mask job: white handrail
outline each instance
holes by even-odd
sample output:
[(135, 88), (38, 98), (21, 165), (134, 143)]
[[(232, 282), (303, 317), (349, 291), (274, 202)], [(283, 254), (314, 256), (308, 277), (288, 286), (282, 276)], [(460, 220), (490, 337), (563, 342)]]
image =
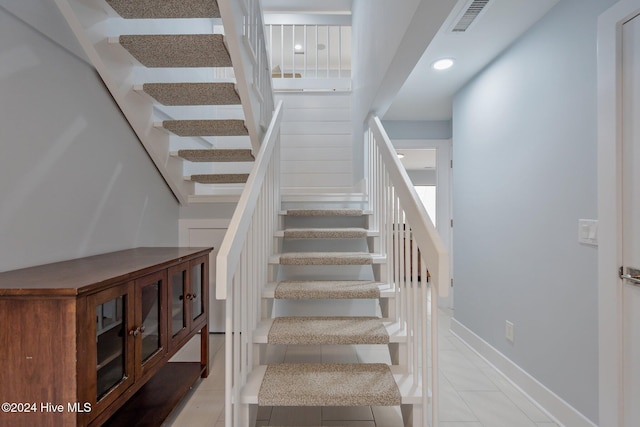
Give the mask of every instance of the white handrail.
[(278, 104), (257, 155), (254, 166), (243, 191), (216, 259), (216, 299), (226, 299), (225, 356), (225, 427), (241, 425), (239, 407), (240, 393), (254, 365), (253, 342), (252, 336), (260, 318), (260, 310), (261, 288), (268, 278), (268, 261), (274, 249), (272, 237), (275, 233), (277, 227), (280, 204), (280, 124), (283, 112), (281, 100)]
[(398, 158), (391, 142), (378, 117), (371, 117), (369, 123), (370, 129), (380, 151), (380, 154), (392, 181), (400, 199), (404, 204), (405, 213), (407, 220), (412, 226), (412, 231), (416, 241), (421, 242), (420, 249), (422, 253), (433, 283), (438, 284), (440, 297), (447, 297), (449, 290), (449, 268), (448, 253), (442, 240), (429, 218), (425, 208), (416, 192), (406, 171)]
[[(251, 215), (254, 210), (264, 182), (268, 167), (273, 164), (273, 154), (279, 146), (280, 130), (280, 124), (282, 117), (282, 101), (279, 101), (270, 125), (267, 131), (251, 172), (244, 188), (224, 239), (217, 256), (216, 277), (216, 298), (222, 300), (227, 299), (231, 275), (237, 266), (238, 258), (242, 247), (244, 236), (247, 232), (250, 224)], [(280, 191), (278, 186), (274, 191)]]
[[(389, 259), (384, 279), (393, 284), (396, 295), (395, 317), (407, 329), (408, 347), (401, 363), (412, 376), (415, 384), (422, 387), (423, 426), (428, 424), (429, 385), (431, 392), (431, 426), (438, 426), (438, 295), (447, 296), (449, 288), (449, 267), (448, 254), (442, 241), (430, 220), (378, 117), (372, 116), (368, 120), (369, 127), (365, 143), (368, 151), (368, 190), (370, 207), (373, 212), (373, 224), (380, 232), (380, 246), (378, 250)], [(430, 283), (430, 314), (427, 308), (427, 288)], [(431, 355), (431, 368), (427, 369), (427, 362), (429, 350)], [(427, 326), (428, 318), (432, 321), (430, 335)]]
[(259, 144), (264, 135), (264, 130), (271, 120), (271, 115), (274, 110), (274, 105), (272, 83), (269, 67), (264, 34), (263, 13), (260, 0), (217, 0), (224, 25), (225, 36), (224, 40), (233, 63), (238, 91), (243, 102), (245, 120), (255, 153), (259, 150)]

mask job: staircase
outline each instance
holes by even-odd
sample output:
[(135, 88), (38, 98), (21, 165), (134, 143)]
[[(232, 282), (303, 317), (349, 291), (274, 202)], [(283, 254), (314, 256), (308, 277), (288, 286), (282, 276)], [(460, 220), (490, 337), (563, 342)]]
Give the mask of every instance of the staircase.
[[(223, 8), (214, 0), (55, 0), (87, 54), (142, 143), (178, 200), (183, 204), (204, 202), (237, 201), (252, 168), (255, 155), (273, 110), (273, 104), (270, 86), (265, 84), (264, 92), (250, 89), (254, 84), (238, 77), (248, 68), (260, 68), (257, 55), (248, 61), (241, 52), (251, 43), (229, 43), (223, 33), (228, 30), (235, 33), (245, 17), (236, 11), (231, 0), (221, 0)], [(252, 50), (259, 51), (261, 46), (251, 46)], [(227, 13), (223, 22), (221, 10)]]
[[(281, 104), (274, 115), (274, 122), (256, 159), (256, 167), (250, 176), (217, 257), (216, 297), (226, 300), (226, 427), (255, 426), (259, 408), (279, 406), (399, 406), (405, 426), (437, 426), (437, 298), (448, 286), (447, 256), (406, 174), (399, 164), (388, 138), (375, 119), (367, 143), (369, 175), (368, 202), (325, 202), (313, 200), (294, 206), (284, 206), (279, 194), (279, 135), (272, 132), (281, 116)], [(368, 360), (366, 355), (350, 360), (329, 355), (335, 346), (361, 346), (383, 349), (385, 360)], [(292, 360), (298, 348), (314, 355), (310, 360)]]
[[(270, 72), (267, 66), (260, 0), (55, 0), (122, 112), (179, 202), (186, 204), (196, 202), (237, 201), (237, 206), (216, 260), (216, 297), (226, 301), (225, 423), (227, 427), (253, 427), (259, 406), (400, 406), (405, 426), (437, 426), (437, 295), (448, 290), (448, 263), (446, 253), (378, 120), (372, 117), (365, 147), (368, 161), (367, 202), (359, 207), (346, 202), (338, 208), (326, 208), (311, 200), (309, 205), (283, 210), (280, 181), (280, 127), (282, 104), (273, 109)], [(310, 345), (321, 346), (369, 345), (389, 349), (385, 363), (362, 360), (351, 363), (327, 360), (322, 363), (289, 363), (281, 350)]]
[[(243, 394), (244, 402), (261, 406), (401, 406), (408, 425), (419, 425), (412, 420), (421, 417), (419, 410), (422, 391), (411, 382), (402, 361), (407, 351), (407, 331), (389, 310), (394, 305), (395, 293), (391, 284), (376, 280), (376, 273), (386, 261), (386, 257), (368, 250), (379, 233), (368, 226), (371, 213), (356, 209), (289, 209), (281, 213), (283, 228), (275, 234), (280, 241), (281, 253), (271, 257), (270, 263), (277, 267), (276, 276), (289, 278), (265, 286), (262, 295), (266, 311), (253, 336), (254, 344), (260, 346), (259, 352), (262, 365), (253, 371)], [(337, 345), (375, 345), (388, 349), (389, 363), (331, 363), (331, 357), (324, 356), (323, 363), (286, 363), (281, 351), (274, 350), (275, 356), (270, 356), (267, 346), (288, 346), (285, 353), (295, 353), (296, 347), (314, 345), (319, 355), (322, 351), (320, 346)], [(373, 309), (372, 316), (348, 315), (362, 298), (377, 302), (368, 306)], [(288, 306), (290, 311), (307, 313), (297, 316), (278, 316), (277, 303)], [(373, 280), (361, 280), (362, 275), (368, 276)], [(326, 313), (347, 311), (332, 316)], [(354, 311), (366, 311), (365, 306)], [(305, 308), (296, 308), (300, 302)], [(354, 249), (348, 252), (336, 250)]]

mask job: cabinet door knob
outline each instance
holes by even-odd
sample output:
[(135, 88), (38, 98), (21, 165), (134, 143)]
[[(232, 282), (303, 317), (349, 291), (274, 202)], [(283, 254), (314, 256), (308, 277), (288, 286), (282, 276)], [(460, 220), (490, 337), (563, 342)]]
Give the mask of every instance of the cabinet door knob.
[(146, 329), (145, 325), (143, 325), (138, 328), (140, 333), (144, 333)]
[(129, 331), (129, 335), (133, 335), (131, 336), (136, 337), (140, 334), (140, 328), (136, 328)]

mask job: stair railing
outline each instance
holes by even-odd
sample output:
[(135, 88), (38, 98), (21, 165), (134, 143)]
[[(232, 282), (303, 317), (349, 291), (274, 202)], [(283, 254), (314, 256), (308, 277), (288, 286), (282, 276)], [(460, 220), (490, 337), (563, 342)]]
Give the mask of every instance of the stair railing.
[(280, 125), (283, 112), (281, 100), (274, 113), (250, 174), (233, 215), (216, 259), (216, 299), (226, 300), (225, 353), (225, 427), (241, 425), (239, 420), (241, 416), (239, 412), (240, 394), (254, 366), (253, 333), (260, 319), (261, 288), (268, 280), (269, 258), (273, 252), (273, 236), (277, 229), (280, 204)]
[[(405, 327), (409, 346), (399, 362), (412, 376), (415, 385), (419, 385), (422, 389), (423, 425), (428, 425), (429, 390), (431, 394), (431, 426), (438, 426), (438, 296), (447, 296), (449, 288), (449, 267), (448, 254), (442, 241), (430, 220), (378, 117), (373, 116), (369, 118), (365, 141), (368, 157), (368, 190), (370, 207), (373, 212), (373, 224), (380, 232), (380, 251), (387, 256), (386, 270), (382, 273), (387, 281), (395, 284), (397, 320)], [(431, 361), (431, 368), (427, 370), (429, 354)], [(428, 325), (429, 321), (431, 328), (430, 335)], [(430, 308), (428, 302), (430, 296)]]
[(260, 141), (262, 141), (266, 128), (270, 122), (274, 107), (273, 90), (265, 39), (263, 13), (260, 0), (217, 0), (224, 26), (226, 44), (234, 67), (237, 89), (243, 102), (245, 121), (251, 139), (254, 152), (258, 151)]
[(278, 20), (281, 15), (267, 15), (268, 21), (265, 27), (265, 33), (269, 56), (269, 66), (272, 74), (274, 89), (279, 90), (322, 90), (345, 91), (351, 90), (351, 26), (349, 17), (348, 26), (344, 22), (344, 15), (336, 15), (332, 17), (337, 23), (324, 22), (320, 24), (304, 20), (300, 23), (283, 22)]

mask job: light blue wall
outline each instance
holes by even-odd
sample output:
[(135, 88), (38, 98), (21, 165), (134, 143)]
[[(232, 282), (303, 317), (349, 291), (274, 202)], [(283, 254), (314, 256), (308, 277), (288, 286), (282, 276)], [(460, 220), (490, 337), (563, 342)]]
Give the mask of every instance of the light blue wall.
[[(563, 0), (545, 17), (458, 93), (454, 101), (453, 127), (454, 191), (455, 318), (501, 352), (595, 423), (598, 418), (598, 365), (596, 248), (578, 244), (578, 218), (596, 218), (596, 28), (597, 16), (616, 0)], [(505, 320), (515, 323), (515, 344), (505, 340)]]
[[(21, 0), (20, 15), (33, 24), (28, 24), (7, 11), (4, 6), (15, 2), (0, 3), (0, 271), (143, 245), (178, 245), (178, 204), (94, 70), (77, 55), (78, 47), (66, 23), (52, 1)], [(45, 15), (46, 28), (34, 29)], [(58, 39), (54, 43), (48, 36)]]

